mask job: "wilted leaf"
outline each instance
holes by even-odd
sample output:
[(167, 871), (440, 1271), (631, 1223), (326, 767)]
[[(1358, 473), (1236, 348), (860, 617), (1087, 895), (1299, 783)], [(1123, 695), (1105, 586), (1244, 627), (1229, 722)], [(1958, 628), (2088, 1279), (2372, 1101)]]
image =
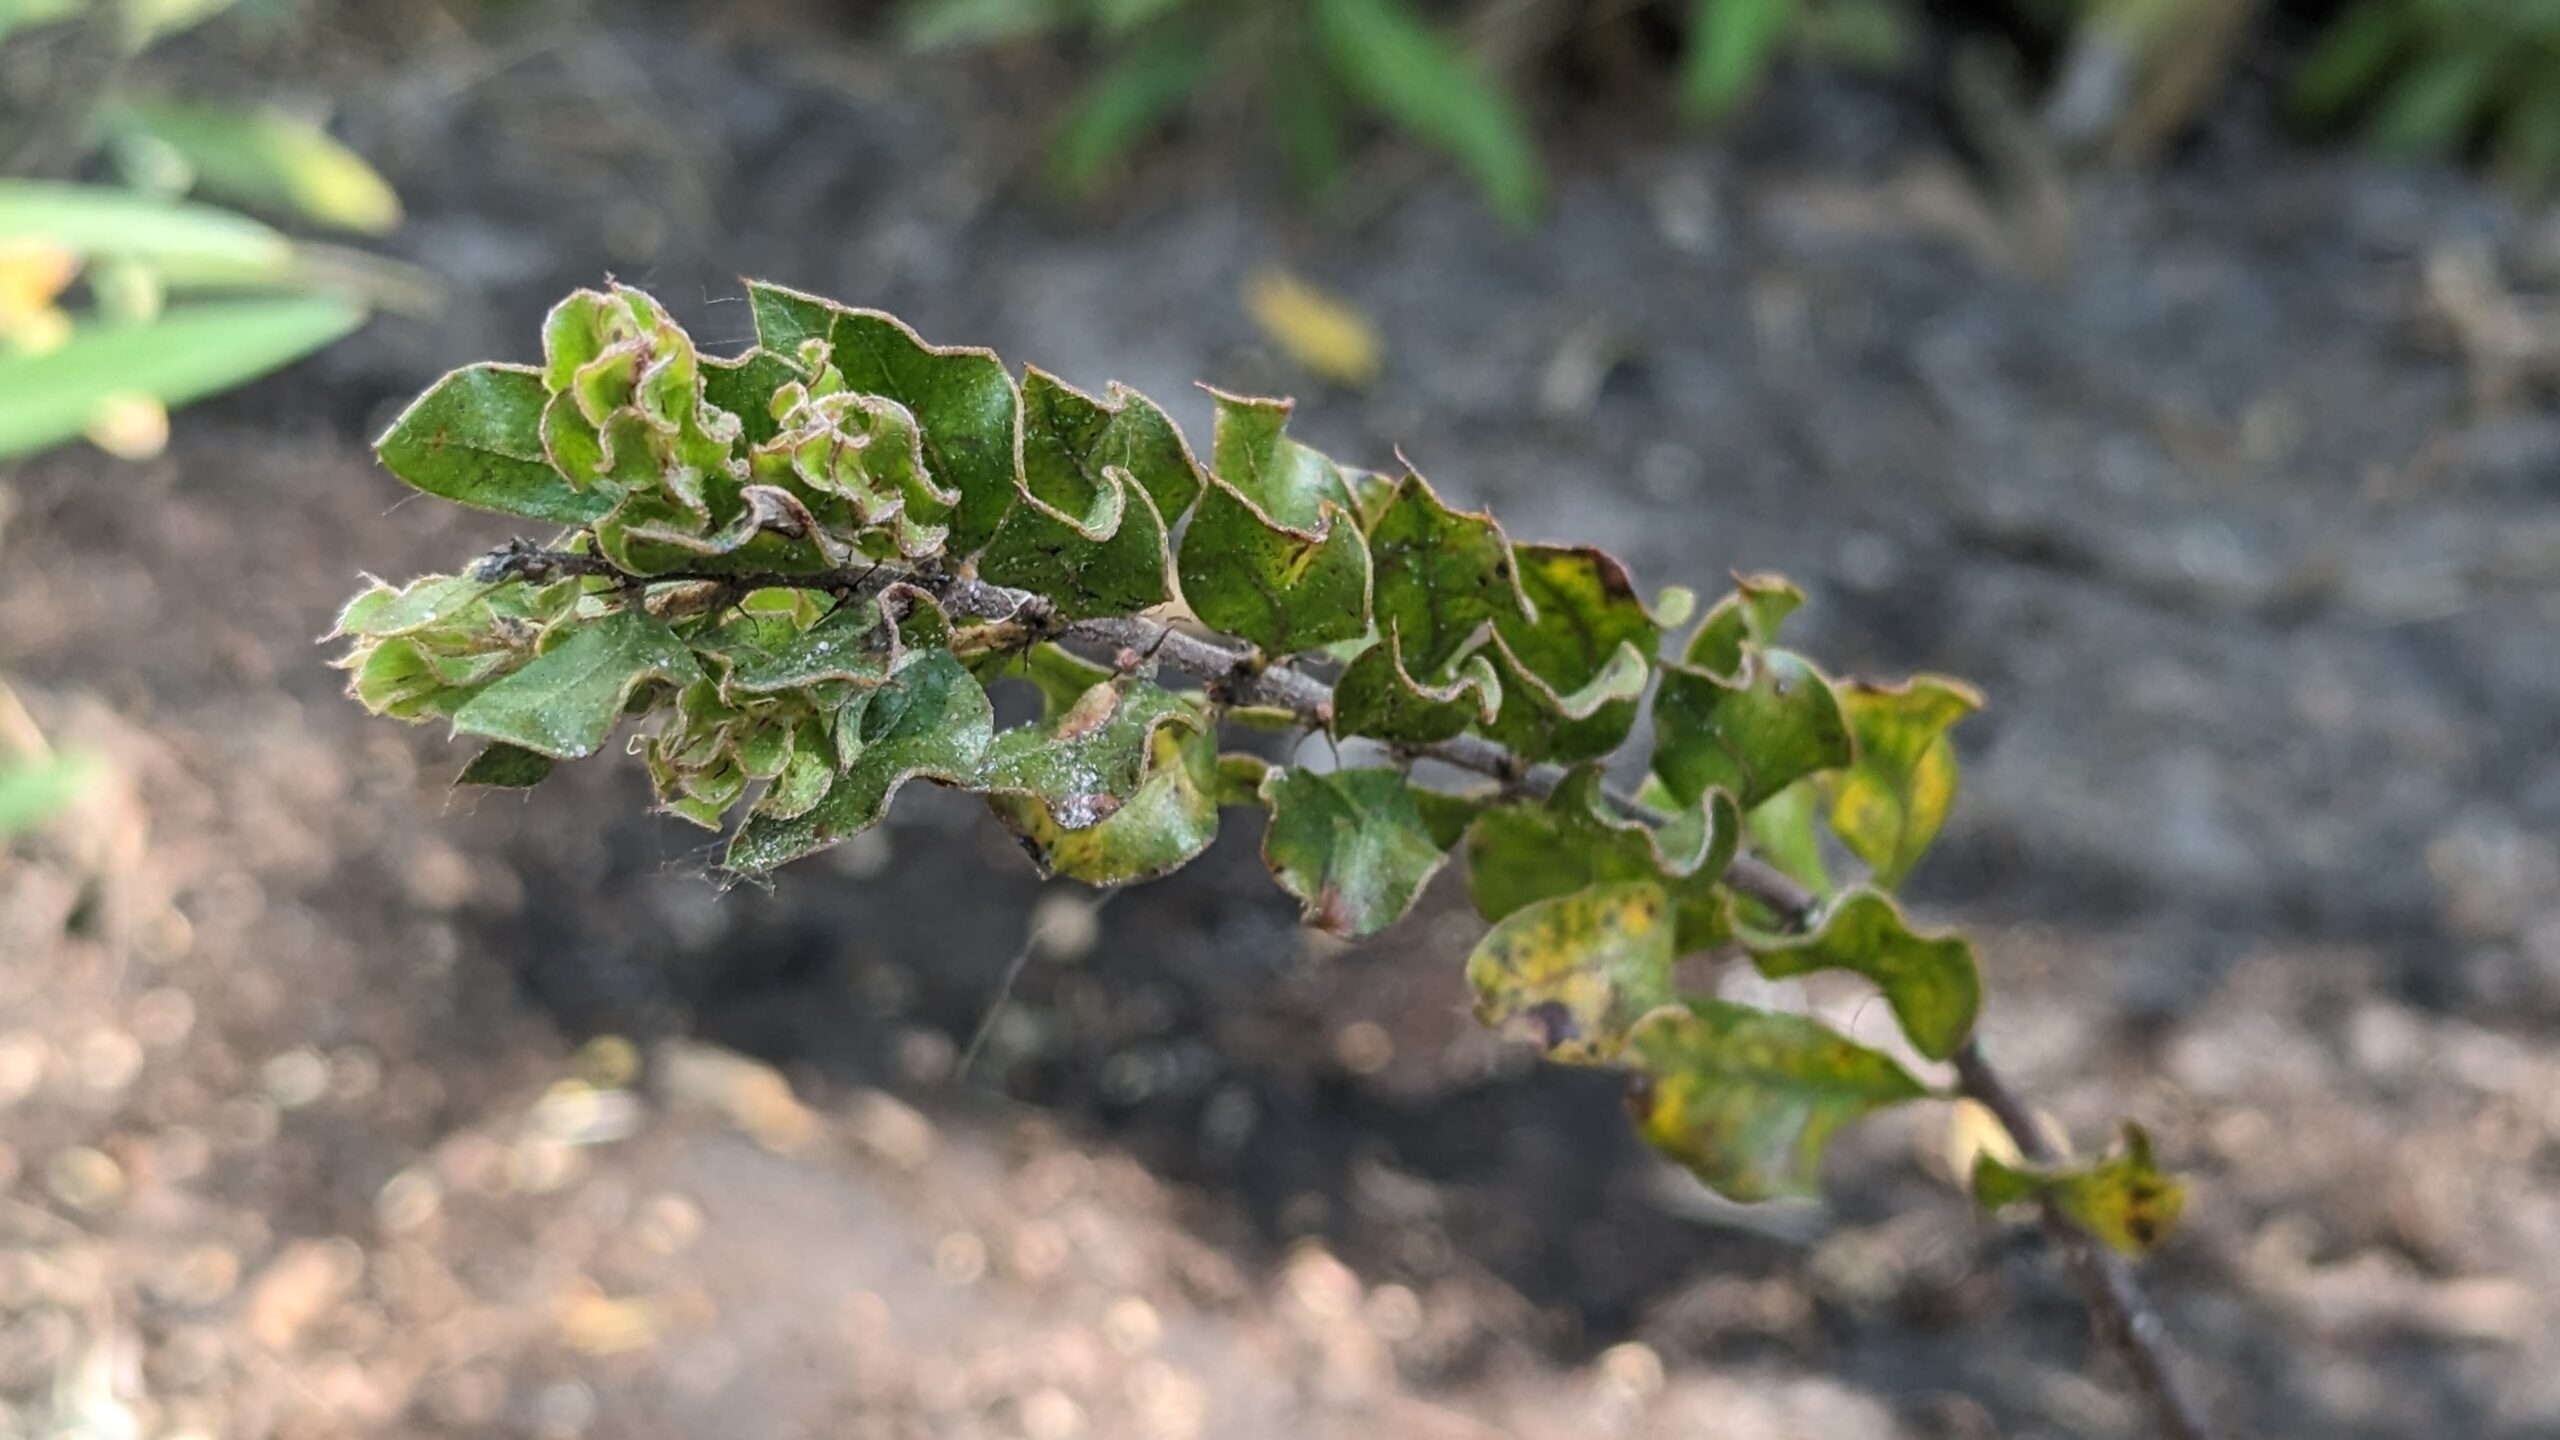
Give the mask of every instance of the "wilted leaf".
[(1446, 857), (1444, 847), (1435, 842), (1404, 774), (1391, 768), (1324, 771), (1273, 768), (1260, 785), (1260, 797), (1271, 807), (1272, 817), (1263, 844), (1264, 860), (1283, 888), (1302, 902), (1302, 918), (1310, 926), (1351, 939), (1377, 934), (1401, 918)]
[(476, 508), (561, 524), (584, 525), (602, 519), (612, 507), (612, 495), (576, 489), (550, 465), (540, 429), (548, 397), (539, 372), (531, 367), (484, 362), (451, 372), (406, 408), (376, 443), (377, 454), (394, 475), (420, 491)]
[(1346, 301), (1321, 290), (1285, 270), (1266, 266), (1250, 275), (1244, 289), (1245, 310), (1265, 336), (1295, 363), (1322, 379), (1362, 388), (1375, 381), (1382, 366), (1383, 342), (1368, 318)]
[(1836, 1130), (1875, 1111), (1927, 1094), (1926, 1088), (1887, 1056), (1854, 1043), (1815, 1021), (1712, 999), (1694, 999), (1684, 1008), (1657, 1012), (1634, 1027), (1622, 1057), (1638, 1074), (1628, 1103), (1639, 1129), (1652, 1144), (1693, 1171), (1709, 1187), (1734, 1200), (1751, 1201), (1815, 1192), (1822, 1153)]
[(40, 354), (0, 353), (0, 458), (27, 454), (81, 434), (104, 400), (138, 394), (172, 408), (260, 377), (354, 330), (364, 313), (346, 302), (314, 296), (220, 301), (174, 307), (145, 322), (81, 325), (66, 341)]
[(665, 623), (639, 609), (624, 609), (573, 627), (568, 635), (520, 669), (489, 686), (452, 715), (456, 732), (505, 741), (556, 759), (579, 759), (600, 749), (633, 691), (651, 679), (681, 684), (700, 678), (695, 656)]
[(1347, 481), (1334, 462), (1284, 435), (1290, 403), (1217, 394), (1212, 475), (1180, 549), (1179, 568), (1184, 596), (1202, 621), (1278, 657), (1368, 634), (1370, 566)]
[(1553, 1059), (1571, 1062), (1603, 1062), (1616, 1054), (1631, 1029), (1646, 1014), (1672, 1002), (1670, 966), (1675, 956), (1673, 927), (1662, 888), (1648, 880), (1598, 885), (1521, 907), (1494, 925), (1470, 957), (1466, 975), (1477, 996), (1476, 1015), (1484, 1024), (1529, 1037)]
[(993, 710), (981, 686), (947, 650), (916, 651), (885, 686), (855, 692), (836, 718), (838, 749), (847, 758), (824, 798), (804, 813), (788, 816), (753, 814), (733, 838), (724, 862), (733, 871), (755, 875), (842, 841), (875, 825), (900, 786), (912, 778), (927, 778), (966, 786), (974, 783), (993, 734)]
[(977, 347), (932, 347), (896, 318), (876, 311), (858, 310), (768, 283), (749, 282), (748, 292), (762, 346), (782, 356), (796, 355), (805, 340), (824, 341), (826, 362), (837, 368), (850, 392), (892, 399), (912, 413), (921, 431), (923, 452), (934, 482), (961, 495), (947, 544), (956, 557), (972, 556), (992, 538), (1015, 497), (1015, 446), (1019, 407), (1013, 381), (994, 352)]
[(1940, 677), (1923, 676), (1893, 688), (1852, 681), (1836, 690), (1855, 742), (1856, 760), (1845, 769), (1821, 777), (1830, 798), (1830, 824), (1850, 851), (1869, 864), (1879, 885), (1894, 888), (1927, 851), (1953, 806), (1958, 782), (1958, 762), (1946, 731), (1981, 705), (1980, 695), (1969, 686)]
[(1045, 595), (1067, 619), (1134, 614), (1174, 598), (1168, 526), (1186, 511), (1202, 486), (1196, 464), (1172, 423), (1153, 403), (1115, 384), (1101, 403), (1033, 367), (1023, 381), (1023, 491), (979, 562), (984, 579)]
[(1757, 967), (1770, 978), (1785, 978), (1828, 969), (1848, 970), (1875, 982), (1917, 1051), (1933, 1059), (1948, 1059), (1971, 1031), (1981, 1002), (1981, 979), (1970, 944), (1959, 936), (1914, 934), (1890, 899), (1875, 890), (1860, 887), (1845, 891), (1828, 904), (1808, 935), (1783, 939), (1755, 938), (1750, 945)]
[(194, 173), (202, 189), (254, 208), (294, 212), (320, 224), (379, 235), (395, 228), (403, 215), (394, 189), (360, 157), (314, 125), (270, 107), (230, 107), (196, 102), (128, 102), (112, 108), (106, 122), (111, 129), (144, 136), (176, 153)]
[(2129, 1254), (2145, 1254), (2157, 1248), (2173, 1230), (2185, 1206), (2185, 1187), (2155, 1167), (2149, 1135), (2141, 1126), (2127, 1122), (2118, 1152), (2087, 1166), (2040, 1167), (2010, 1164), (1987, 1152), (1976, 1157), (1970, 1183), (1978, 1202), (1988, 1210), (2045, 1198), (2109, 1246)]

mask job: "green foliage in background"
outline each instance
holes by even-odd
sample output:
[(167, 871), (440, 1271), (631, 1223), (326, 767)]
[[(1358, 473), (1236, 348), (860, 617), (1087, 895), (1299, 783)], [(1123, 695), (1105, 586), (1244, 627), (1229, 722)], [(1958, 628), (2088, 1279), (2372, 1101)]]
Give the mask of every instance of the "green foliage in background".
[[(666, 811), (726, 833), (726, 868), (756, 877), (876, 826), (902, 786), (920, 781), (978, 795), (1048, 874), (1105, 886), (1168, 873), (1200, 855), (1234, 809), (1262, 810), (1264, 860), (1311, 926), (1354, 938), (1393, 926), (1454, 851), (1489, 930), (1464, 973), (1481, 1019), (1561, 1062), (1625, 1071), (1640, 1133), (1716, 1189), (1741, 1200), (1811, 1192), (1830, 1136), (1875, 1111), (1954, 1091), (1926, 1077), (1929, 1062), (1967, 1062), (1983, 989), (1970, 943), (1913, 926), (1891, 892), (1936, 836), (1956, 796), (1949, 731), (1981, 702), (1957, 681), (1838, 682), (1779, 635), (1802, 595), (1775, 577), (1750, 577), (1702, 615), (1684, 590), (1649, 596), (1603, 551), (1513, 541), (1493, 518), (1447, 507), (1419, 474), (1350, 468), (1292, 438), (1288, 403), (1221, 394), (1205, 452), (1137, 394), (1088, 395), (980, 350), (932, 346), (889, 316), (751, 283), (757, 345), (736, 358), (707, 357), (650, 296), (625, 288), (575, 294), (550, 315), (540, 365), (476, 364), (438, 381), (378, 442), (386, 466), (416, 489), (545, 528), (459, 573), (367, 587), (339, 619), (352, 695), (376, 714), (447, 724), (481, 743), (464, 783), (530, 786), (627, 730)], [(2176, 1193), (2142, 1153), (2091, 1169), (2012, 1167), (1985, 1188), (1989, 1199), (2054, 1197), (2092, 1232), (2136, 1249), (2159, 1242)], [(1860, 1044), (1813, 1017), (1734, 1003), (1682, 962), (1703, 955), (1778, 978), (1827, 972), (1873, 988), (1899, 1028), (1888, 1047)], [(1342, 752), (1323, 767), (1220, 752), (1222, 732), (1273, 723), (1326, 732)], [(1630, 760), (1653, 778), (1639, 797), (1611, 786), (1606, 765), (1632, 742), (1649, 703), (1652, 741)], [(1855, 877), (1801, 892), (1747, 849), (1765, 849)], [(1000, 728), (991, 687), (1035, 692), (1039, 716)], [(1414, 767), (1425, 757), (1470, 783), (1430, 783)]]
[[(1105, 179), (1133, 146), (1187, 108), (1256, 106), (1298, 179), (1319, 193), (1341, 176), (1353, 122), (1364, 114), (1443, 154), (1473, 181), (1496, 211), (1518, 222), (1535, 214), (1546, 186), (1526, 109), (1468, 37), (1498, 26), (1502, 17), (1467, 11), (1452, 17), (1408, 0), (911, 0), (904, 12), (907, 41), (923, 49), (1061, 35), (1079, 36), (1097, 53), (1099, 68), (1059, 121), (1052, 151), (1056, 174), (1071, 190), (1089, 190)], [(1819, 63), (1868, 68), (1896, 65), (1912, 50), (1912, 13), (1904, 0), (1681, 0), (1586, 18), (1567, 10), (1566, 24), (1625, 23), (1640, 9), (1660, 9), (1683, 30), (1677, 90), (1683, 114), (1699, 120), (1723, 120), (1754, 95), (1782, 54), (1799, 53)]]
[[(381, 234), (401, 218), (396, 195), (372, 169), (315, 125), (267, 106), (165, 100), (117, 88), (10, 98), (66, 127), (71, 161), (102, 153), (125, 182), (121, 186), (36, 178), (0, 178), (0, 459), (30, 453), (83, 434), (118, 455), (146, 457), (165, 441), (168, 409), (255, 379), (345, 335), (398, 283), (388, 266), (299, 242), (246, 215), (182, 197), (194, 192), (330, 228)], [(162, 38), (227, 10), (227, 0), (0, 0), (0, 41), (64, 53), (82, 44), (103, 45), (121, 62)], [(68, 78), (68, 55), (51, 52), (18, 73)]]
[(1101, 66), (1060, 119), (1052, 151), (1059, 180), (1078, 191), (1097, 185), (1134, 144), (1204, 96), (1229, 105), (1239, 93), (1254, 96), (1299, 179), (1318, 189), (1338, 177), (1354, 116), (1368, 115), (1443, 153), (1475, 182), (1498, 211), (1515, 221), (1530, 218), (1540, 203), (1544, 183), (1528, 127), (1517, 107), (1448, 30), (1407, 0), (911, 0), (904, 15), (908, 42), (926, 49), (1061, 32), (1087, 33), (1095, 42)]
[(2293, 80), (2291, 101), (2297, 113), (2314, 124), (2353, 125), (2377, 151), (2399, 158), (2443, 158), (2484, 145), (2498, 167), (2520, 186), (2546, 193), (2560, 177), (2560, 0), (2353, 0), (2320, 36)]

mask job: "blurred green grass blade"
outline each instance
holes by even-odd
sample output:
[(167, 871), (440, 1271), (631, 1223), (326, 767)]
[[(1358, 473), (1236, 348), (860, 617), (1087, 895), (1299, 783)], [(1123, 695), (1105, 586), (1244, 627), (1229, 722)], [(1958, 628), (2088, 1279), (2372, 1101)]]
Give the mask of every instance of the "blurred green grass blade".
[(237, 0), (120, 0), (126, 43), (132, 49), (137, 50), (206, 22), (233, 8)]
[(1292, 26), (1276, 39), (1269, 54), (1266, 74), (1268, 99), (1282, 156), (1294, 180), (1311, 196), (1323, 197), (1338, 181), (1344, 169), (1343, 99), (1330, 76), (1314, 59), (1312, 39), (1301, 26)]
[(119, 105), (108, 116), (110, 128), (164, 145), (194, 171), (199, 186), (218, 197), (264, 210), (294, 213), (322, 225), (372, 234), (387, 233), (401, 221), (401, 205), (392, 187), (360, 157), (317, 126), (266, 106), (236, 107), (194, 103), (152, 102)]
[(2372, 91), (2413, 46), (2414, 12), (2400, 0), (2364, 0), (2332, 23), (2296, 74), (2290, 94), (2291, 108), (2298, 117), (2311, 123), (2331, 123)]
[(62, 345), (42, 353), (0, 355), (0, 459), (24, 455), (78, 435), (103, 401), (126, 394), (146, 394), (172, 408), (262, 376), (350, 332), (363, 320), (363, 310), (345, 301), (317, 296), (211, 302), (171, 308), (147, 323), (84, 326)]
[(922, 50), (990, 43), (1024, 37), (1061, 24), (1070, 18), (1060, 0), (926, 0), (906, 6), (899, 19), (904, 42), (911, 48)]
[(2482, 37), (2458, 48), (2438, 48), (2422, 55), (2391, 86), (2368, 126), (2369, 141), (2377, 151), (2399, 159), (2420, 159), (2446, 155), (2467, 140), (2486, 103), (2494, 97), (2493, 80), (2506, 48), (2492, 38)]
[(2560, 74), (2536, 69), (2527, 80), (2527, 89), (2515, 98), (2500, 122), (2498, 162), (2510, 181), (2531, 199), (2548, 198), (2560, 178)]
[(1119, 34), (1174, 13), (1189, 4), (1192, 0), (1093, 0), (1095, 18), (1106, 33)]
[(1541, 206), (1544, 184), (1537, 152), (1513, 102), (1472, 66), (1433, 27), (1397, 0), (1316, 0), (1317, 32), (1333, 68), (1346, 87), (1405, 131), (1450, 155), (1476, 181), (1498, 213), (1515, 222), (1528, 222)]
[(84, 13), (87, 7), (86, 0), (0, 0), (0, 41), (4, 41), (14, 32), (73, 19)]
[(1682, 108), (1698, 119), (1719, 119), (1727, 116), (1758, 88), (1788, 30), (1797, 0), (1694, 0), (1680, 88)]
[(94, 778), (100, 766), (93, 758), (77, 755), (51, 755), (0, 763), (0, 841), (35, 828), (72, 801)]
[(1081, 193), (1088, 190), (1149, 130), (1170, 116), (1197, 86), (1207, 71), (1208, 53), (1189, 35), (1161, 34), (1142, 41), (1085, 88), (1065, 115), (1051, 149), (1057, 178), (1068, 189)]
[(193, 268), (281, 279), (291, 267), (295, 251), (284, 235), (256, 221), (218, 208), (110, 187), (34, 180), (0, 180), (0, 247), (53, 247), (86, 257), (119, 257), (180, 271)]

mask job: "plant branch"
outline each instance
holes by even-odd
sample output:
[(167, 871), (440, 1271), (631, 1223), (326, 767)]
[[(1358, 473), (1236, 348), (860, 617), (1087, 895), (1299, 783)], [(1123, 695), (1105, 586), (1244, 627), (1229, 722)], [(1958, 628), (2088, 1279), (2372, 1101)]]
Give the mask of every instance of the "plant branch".
[[(1328, 683), (1284, 664), (1267, 664), (1260, 653), (1137, 616), (1062, 620), (1044, 596), (936, 571), (875, 564), (800, 574), (685, 572), (635, 578), (593, 553), (544, 549), (516, 540), (482, 558), (472, 573), (483, 580), (513, 578), (540, 581), (576, 574), (650, 583), (716, 583), (741, 594), (763, 588), (805, 588), (852, 596), (880, 596), (902, 586), (930, 596), (952, 617), (1021, 627), (1027, 638), (1058, 640), (1147, 658), (1162, 668), (1199, 681), (1225, 703), (1287, 710), (1312, 729), (1330, 728), (1333, 693)], [(2127, 1263), (2048, 1201), (2041, 1208), (2042, 1225), (2058, 1247), (2103, 1340), (2128, 1367), (2163, 1440), (2209, 1440), (2213, 1433), (2200, 1401), (2179, 1374), (2166, 1327)], [(1976, 1036), (1955, 1055), (1960, 1093), (1992, 1112), (2026, 1161), (2049, 1164), (2061, 1158), (2026, 1103), (1991, 1064)], [(1555, 766), (1527, 766), (1512, 752), (1480, 736), (1466, 735), (1409, 751), (1492, 778), (1534, 795), (1550, 792), (1562, 775)], [(1808, 928), (1820, 898), (1772, 866), (1751, 855), (1737, 855), (1725, 875), (1731, 888), (1771, 909), (1787, 931)], [(1619, 795), (1620, 806), (1642, 817), (1648, 809)]]

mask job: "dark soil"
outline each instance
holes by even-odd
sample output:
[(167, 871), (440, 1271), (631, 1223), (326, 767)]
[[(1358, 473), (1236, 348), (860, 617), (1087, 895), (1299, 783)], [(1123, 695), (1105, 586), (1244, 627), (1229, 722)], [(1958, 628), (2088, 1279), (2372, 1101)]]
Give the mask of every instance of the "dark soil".
[[(170, 458), (138, 470), (72, 451), (24, 467), (0, 546), (0, 662), (58, 736), (107, 748), (125, 777), (77, 845), (18, 865), (0, 1027), (52, 1057), (5, 1131), (26, 1213), (0, 1306), (0, 1379), (41, 1434), (53, 1383), (94, 1345), (142, 1374), (143, 1414), (217, 1433), (945, 1434), (2131, 1436), (2139, 1422), (2036, 1238), (1974, 1219), (1944, 1179), (1942, 1111), (1874, 1125), (1840, 1149), (1826, 1206), (1746, 1210), (1715, 1203), (1634, 1143), (1607, 1077), (1531, 1067), (1466, 1018), (1456, 974), (1475, 927), (1455, 879), (1387, 937), (1349, 951), (1312, 941), (1262, 874), (1246, 816), (1200, 865), (1102, 909), (1097, 943), (1037, 954), (968, 1076), (950, 1073), (1045, 891), (998, 829), (949, 795), (910, 795), (882, 833), (754, 890), (716, 887), (700, 832), (642, 815), (638, 776), (600, 762), (524, 798), (445, 799), (448, 746), (362, 720), (309, 644), (363, 571), (449, 569), (507, 532), (398, 493), (360, 441), (445, 365), (532, 355), (544, 308), (609, 271), (656, 291), (707, 341), (743, 341), (738, 274), (896, 310), (934, 340), (980, 342), (1089, 386), (1121, 379), (1202, 421), (1193, 381), (1301, 395), (1303, 433), (1345, 456), (1404, 454), (1450, 496), (1492, 507), (1519, 536), (1601, 542), (1655, 584), (1778, 568), (1811, 590), (1801, 643), (1845, 674), (1963, 674), (1993, 698), (1960, 732), (1968, 792), (1916, 902), (1980, 932), (1994, 985), (1989, 1045), (2087, 1147), (2130, 1114), (2196, 1182), (2188, 1228), (2146, 1271), (2236, 1434), (2541, 1438), (2560, 1428), (2560, 417), (2543, 400), (2560, 232), (2464, 179), (2300, 152), (2237, 124), (2157, 175), (2083, 177), (2063, 196), (1978, 181), (1927, 117), (1877, 95), (1801, 83), (1721, 147), (1605, 113), (1562, 145), (1553, 220), (1512, 234), (1449, 181), (1401, 181), (1348, 220), (1305, 215), (1247, 151), (1214, 138), (1147, 158), (1107, 206), (1050, 200), (1016, 115), (1055, 76), (899, 59), (822, 18), (738, 11), (716, 24), (630, 13), (602, 35), (535, 18), (521, 35), (353, 35), (297, 75), (409, 202), (399, 249), (453, 282), (431, 320), (388, 319), (298, 371), (185, 416)], [(1294, 373), (1242, 314), (1242, 278), (1276, 261), (1343, 292), (1389, 337), (1385, 379), (1353, 394)], [(571, 1043), (606, 1034), (673, 1047), (635, 1137), (545, 1150)], [(189, 995), (195, 1024), (103, 1095), (81, 1091), (83, 1031), (122, 1033), (161, 990)], [(95, 1144), (139, 1177), (120, 1209), (73, 1206), (49, 1157)], [(191, 1308), (148, 1278), (210, 1244), (250, 1277)], [(782, 1066), (817, 1113), (780, 1110), (697, 1040)], [(376, 1079), (286, 1105), (301, 1049)], [(171, 1128), (214, 1135), (209, 1164), (152, 1168)], [(415, 1224), (393, 1179), (414, 1172), (448, 1202)], [(1856, 995), (1798, 997), (1872, 1029)], [(103, 1278), (47, 1289), (59, 1251)], [(286, 1326), (299, 1281), (327, 1302)]]

